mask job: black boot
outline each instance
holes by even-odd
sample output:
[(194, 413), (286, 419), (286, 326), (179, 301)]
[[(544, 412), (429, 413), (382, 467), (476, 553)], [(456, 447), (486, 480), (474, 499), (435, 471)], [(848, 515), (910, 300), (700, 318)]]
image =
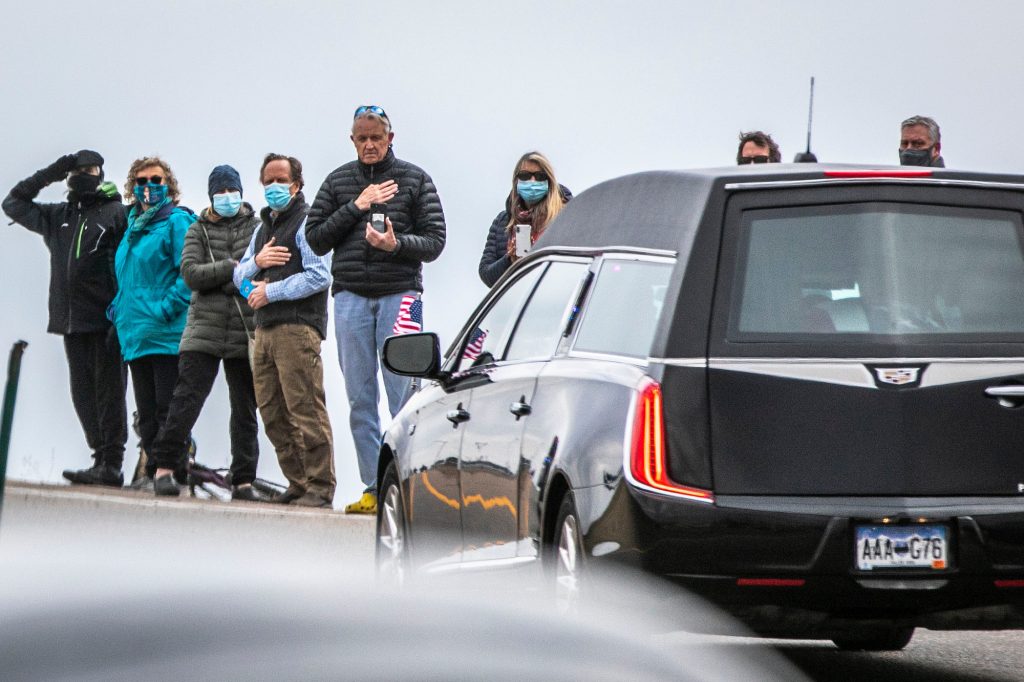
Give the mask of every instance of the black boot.
[(154, 491), (156, 496), (178, 496), (181, 491), (172, 474), (166, 474), (154, 479)]
[(123, 483), (123, 476), (120, 470), (110, 465), (102, 464), (97, 464), (90, 468), (79, 470), (64, 470), (62, 476), (71, 482), (82, 485), (97, 485), (113, 487), (122, 487)]

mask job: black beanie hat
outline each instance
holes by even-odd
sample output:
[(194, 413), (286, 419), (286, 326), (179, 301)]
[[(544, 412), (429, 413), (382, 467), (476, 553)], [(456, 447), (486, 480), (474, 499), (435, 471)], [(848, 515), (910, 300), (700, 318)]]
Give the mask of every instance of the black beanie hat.
[(92, 150), (84, 149), (77, 152), (75, 163), (76, 167), (81, 167), (98, 166), (102, 168), (104, 161), (103, 157), (97, 152)]
[(239, 174), (231, 165), (219, 165), (211, 171), (208, 182), (208, 194), (212, 201), (213, 195), (228, 189), (237, 189), (241, 193), (243, 189)]
[(75, 158), (75, 168), (81, 168), (95, 166), (100, 167), (100, 179), (104, 179), (104, 173), (103, 169), (104, 159), (98, 152), (92, 150), (84, 149), (76, 153)]

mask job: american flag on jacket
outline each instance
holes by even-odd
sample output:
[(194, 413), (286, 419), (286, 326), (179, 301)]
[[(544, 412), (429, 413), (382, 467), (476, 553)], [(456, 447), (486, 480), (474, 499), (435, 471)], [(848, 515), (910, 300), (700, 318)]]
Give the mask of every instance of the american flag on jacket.
[(484, 343), (488, 334), (487, 330), (476, 327), (471, 334), (467, 345), (464, 351), (463, 358), (470, 360), (476, 360), (480, 355), (483, 349)]
[(407, 295), (402, 298), (397, 318), (392, 330), (393, 335), (403, 334), (422, 331), (423, 317), (423, 311), (422, 302), (417, 295)]

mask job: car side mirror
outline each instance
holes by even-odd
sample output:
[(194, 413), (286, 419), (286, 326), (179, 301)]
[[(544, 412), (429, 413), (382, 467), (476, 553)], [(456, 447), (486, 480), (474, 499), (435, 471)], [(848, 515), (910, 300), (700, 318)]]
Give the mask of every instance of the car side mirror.
[(387, 369), (398, 375), (425, 378), (438, 378), (441, 363), (440, 344), (438, 336), (431, 332), (422, 332), (391, 336), (385, 339), (382, 351), (382, 362)]

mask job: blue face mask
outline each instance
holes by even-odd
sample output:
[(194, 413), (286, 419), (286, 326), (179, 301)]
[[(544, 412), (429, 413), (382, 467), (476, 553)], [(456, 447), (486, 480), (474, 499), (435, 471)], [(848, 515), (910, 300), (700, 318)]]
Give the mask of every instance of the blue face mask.
[(531, 205), (537, 203), (548, 194), (549, 183), (547, 181), (525, 180), (519, 180), (517, 183), (517, 192), (526, 204)]
[(291, 200), (292, 196), (289, 190), (290, 185), (282, 183), (273, 183), (264, 187), (265, 197), (268, 205), (272, 210), (279, 211), (287, 207)]
[(242, 203), (241, 192), (227, 192), (213, 195), (212, 200), (213, 209), (219, 216), (226, 217), (234, 217), (239, 211)]
[[(138, 202), (153, 206), (162, 202), (167, 197), (168, 187), (163, 184), (158, 184), (148, 183), (144, 186), (140, 186), (136, 185), (133, 190), (133, 194)], [(145, 197), (145, 190), (149, 189), (149, 200), (147, 201)]]

